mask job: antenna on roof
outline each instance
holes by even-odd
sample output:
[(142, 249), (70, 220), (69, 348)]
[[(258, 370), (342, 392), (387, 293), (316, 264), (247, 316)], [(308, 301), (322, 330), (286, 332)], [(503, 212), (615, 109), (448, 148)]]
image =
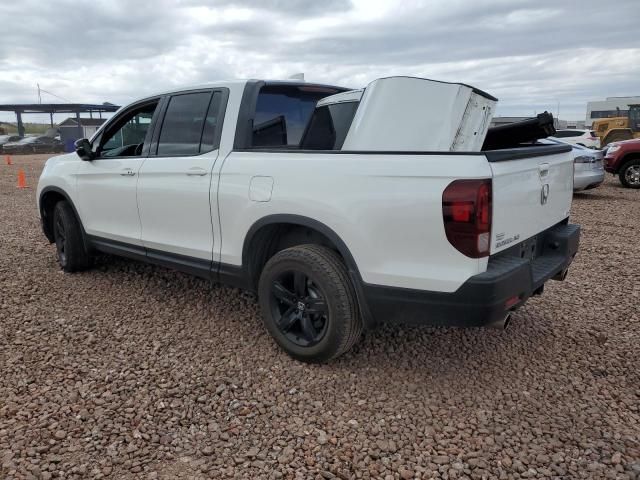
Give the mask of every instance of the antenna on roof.
[(305, 81), (304, 74), (305, 73), (297, 73), (290, 76), (289, 79), (296, 80)]

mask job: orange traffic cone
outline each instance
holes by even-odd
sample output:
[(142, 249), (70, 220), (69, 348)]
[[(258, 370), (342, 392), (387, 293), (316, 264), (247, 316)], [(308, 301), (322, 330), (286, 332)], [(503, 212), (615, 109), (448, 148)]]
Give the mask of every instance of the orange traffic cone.
[(12, 160), (11, 155), (5, 155), (5, 161), (7, 165), (12, 165)]
[(17, 183), (17, 188), (21, 188), (22, 189), (27, 188), (26, 182), (26, 178), (24, 170), (20, 169), (18, 172)]

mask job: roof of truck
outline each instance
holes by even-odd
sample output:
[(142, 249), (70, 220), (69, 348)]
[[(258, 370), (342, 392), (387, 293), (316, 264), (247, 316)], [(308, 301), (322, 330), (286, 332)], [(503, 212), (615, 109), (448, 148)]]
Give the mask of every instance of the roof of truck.
[(263, 82), (267, 85), (285, 85), (305, 87), (326, 88), (337, 89), (343, 91), (349, 90), (347, 88), (335, 85), (309, 82), (291, 79), (282, 80), (268, 79), (234, 79), (230, 80), (225, 80), (213, 81), (200, 84), (180, 86), (181, 87), (155, 93), (144, 98), (147, 98), (193, 90), (237, 86), (242, 86), (248, 83), (256, 83)]

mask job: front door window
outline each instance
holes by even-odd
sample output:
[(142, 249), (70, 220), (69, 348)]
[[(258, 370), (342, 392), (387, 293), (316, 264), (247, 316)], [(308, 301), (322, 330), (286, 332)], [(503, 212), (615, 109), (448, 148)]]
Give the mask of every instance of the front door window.
[(142, 148), (154, 114), (158, 104), (158, 101), (145, 105), (133, 110), (118, 120), (112, 127), (108, 127), (100, 140), (97, 152), (100, 157), (123, 157), (140, 156), (142, 153)]

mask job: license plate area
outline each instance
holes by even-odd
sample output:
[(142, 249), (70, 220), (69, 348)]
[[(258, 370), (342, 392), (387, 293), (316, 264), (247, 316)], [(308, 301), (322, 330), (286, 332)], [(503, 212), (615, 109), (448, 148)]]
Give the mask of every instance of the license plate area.
[(523, 259), (530, 260), (534, 260), (538, 257), (539, 253), (538, 237), (537, 235), (525, 240), (514, 247), (519, 248), (519, 257)]

